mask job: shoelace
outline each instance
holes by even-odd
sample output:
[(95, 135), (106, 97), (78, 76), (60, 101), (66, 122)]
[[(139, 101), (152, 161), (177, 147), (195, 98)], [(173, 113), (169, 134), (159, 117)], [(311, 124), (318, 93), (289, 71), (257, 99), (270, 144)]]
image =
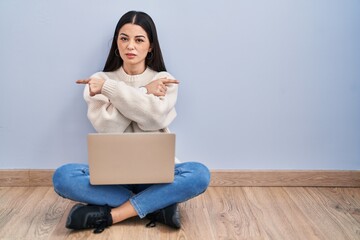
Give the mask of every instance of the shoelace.
[(101, 219), (97, 222), (98, 226), (94, 229), (93, 233), (98, 234), (104, 231), (104, 230), (107, 226), (107, 221), (105, 219)]
[(146, 224), (147, 229), (148, 228), (151, 228), (156, 227), (156, 223), (159, 215), (161, 212), (162, 211), (159, 211), (155, 212), (152, 214), (151, 215), (149, 218), (150, 218), (150, 222)]
[(104, 230), (108, 225), (107, 220), (103, 214), (95, 214), (91, 216), (90, 215), (88, 221), (90, 224), (89, 223), (88, 227), (95, 228), (93, 232), (93, 233), (97, 234), (103, 232)]

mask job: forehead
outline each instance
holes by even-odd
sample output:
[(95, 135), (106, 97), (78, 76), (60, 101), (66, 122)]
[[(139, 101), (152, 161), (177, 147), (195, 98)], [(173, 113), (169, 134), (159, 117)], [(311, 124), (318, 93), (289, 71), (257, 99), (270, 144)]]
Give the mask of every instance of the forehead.
[(121, 33), (128, 35), (130, 37), (132, 37), (139, 36), (139, 35), (147, 37), (147, 33), (146, 32), (141, 26), (134, 24), (129, 23), (122, 26), (119, 31), (119, 34), (123, 34)]

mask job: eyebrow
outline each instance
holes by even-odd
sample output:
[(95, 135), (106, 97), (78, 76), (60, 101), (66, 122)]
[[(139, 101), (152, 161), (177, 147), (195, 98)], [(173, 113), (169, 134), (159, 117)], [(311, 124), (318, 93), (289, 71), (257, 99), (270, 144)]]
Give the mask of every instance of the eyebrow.
[[(144, 38), (146, 37), (142, 35), (138, 35), (136, 36), (135, 37), (135, 38), (140, 37)], [(120, 35), (125, 35), (123, 36), (130, 37), (128, 35), (124, 33), (120, 33)]]

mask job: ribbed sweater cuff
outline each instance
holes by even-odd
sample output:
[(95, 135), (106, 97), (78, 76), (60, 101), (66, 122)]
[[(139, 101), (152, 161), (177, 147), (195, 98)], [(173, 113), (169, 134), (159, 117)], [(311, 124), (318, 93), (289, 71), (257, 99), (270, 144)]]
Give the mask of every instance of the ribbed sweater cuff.
[(102, 89), (101, 93), (107, 97), (109, 98), (115, 94), (113, 93), (115, 93), (118, 86), (116, 86), (120, 83), (117, 81), (116, 81), (108, 79), (109, 80), (106, 80), (102, 88)]

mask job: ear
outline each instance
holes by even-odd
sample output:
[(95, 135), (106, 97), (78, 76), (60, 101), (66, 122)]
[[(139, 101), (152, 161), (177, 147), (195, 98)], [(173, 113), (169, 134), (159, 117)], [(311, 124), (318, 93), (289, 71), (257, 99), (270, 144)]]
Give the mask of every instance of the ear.
[(151, 52), (153, 49), (151, 44), (148, 51), (149, 52)]

